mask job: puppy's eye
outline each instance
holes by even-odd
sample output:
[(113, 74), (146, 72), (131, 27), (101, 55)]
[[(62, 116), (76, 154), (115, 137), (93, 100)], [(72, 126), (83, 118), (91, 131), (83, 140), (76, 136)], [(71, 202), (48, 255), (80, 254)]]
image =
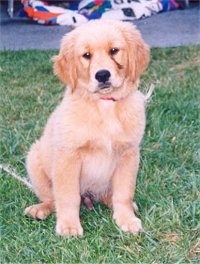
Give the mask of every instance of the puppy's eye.
[(83, 58), (87, 59), (87, 60), (91, 59), (91, 53), (87, 52), (83, 54)]
[(119, 51), (119, 49), (117, 48), (111, 48), (109, 52), (111, 56), (112, 56), (116, 55)]

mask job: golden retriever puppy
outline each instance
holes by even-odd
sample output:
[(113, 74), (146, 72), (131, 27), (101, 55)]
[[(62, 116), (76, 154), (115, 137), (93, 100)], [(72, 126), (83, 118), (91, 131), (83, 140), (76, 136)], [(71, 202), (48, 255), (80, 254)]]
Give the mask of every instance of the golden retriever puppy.
[(82, 25), (63, 37), (59, 54), (53, 58), (55, 74), (66, 84), (67, 89), (62, 101), (49, 118), (42, 137), (31, 147), (27, 157), (27, 168), (35, 193), (41, 202), (26, 208), (25, 214), (37, 219), (44, 219), (55, 210), (57, 216), (56, 231), (59, 236), (78, 236), (83, 234), (83, 229), (81, 225), (79, 215), (81, 199), (85, 195), (96, 201), (101, 201), (112, 208), (116, 224), (124, 231), (136, 234), (142, 229), (141, 222), (134, 214), (133, 199), (140, 156), (140, 144), (145, 130), (145, 96), (138, 89), (139, 80), (141, 75), (147, 67), (149, 62), (149, 48), (144, 42), (140, 34), (132, 24), (111, 20), (95, 20)]

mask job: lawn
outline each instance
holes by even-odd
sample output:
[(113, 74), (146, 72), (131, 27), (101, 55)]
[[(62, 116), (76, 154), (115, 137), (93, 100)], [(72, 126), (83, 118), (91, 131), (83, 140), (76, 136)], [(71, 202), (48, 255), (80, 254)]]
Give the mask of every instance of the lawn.
[[(152, 99), (147, 108), (147, 122), (146, 133), (141, 148), (141, 161), (136, 192), (136, 198), (139, 208), (138, 216), (142, 219), (144, 232), (137, 237), (121, 232), (111, 220), (111, 210), (100, 204), (96, 204), (93, 211), (88, 212), (85, 208), (81, 208), (81, 221), (85, 232), (83, 238), (61, 238), (55, 235), (55, 215), (50, 216), (46, 221), (34, 221), (23, 216), (23, 211), (25, 207), (37, 201), (33, 193), (25, 186), (0, 169), (0, 263), (143, 263), (200, 263), (200, 130), (199, 114), (200, 107), (199, 84), (200, 46), (192, 46), (166, 49), (153, 49), (150, 67), (141, 80), (141, 88), (144, 92), (153, 83), (155, 87)], [(17, 52), (0, 52), (0, 164), (9, 164), (21, 177), (27, 177), (24, 163), (26, 154), (30, 146), (41, 134), (44, 125), (50, 113), (61, 99), (64, 89), (62, 85), (52, 73), (51, 57), (58, 51), (21, 51)]]

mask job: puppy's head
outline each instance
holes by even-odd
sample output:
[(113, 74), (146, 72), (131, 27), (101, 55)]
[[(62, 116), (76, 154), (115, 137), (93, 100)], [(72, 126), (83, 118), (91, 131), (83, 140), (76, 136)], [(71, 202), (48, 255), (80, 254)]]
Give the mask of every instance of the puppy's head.
[(110, 20), (94, 20), (82, 25), (71, 32), (64, 36), (62, 40), (59, 54), (53, 58), (54, 62), (54, 73), (67, 85), (68, 85), (72, 92), (78, 89), (89, 94), (100, 94), (98, 95), (114, 93), (122, 89), (131, 89), (138, 80), (145, 69), (147, 68), (149, 60), (149, 47), (146, 45), (137, 29), (132, 24), (125, 22)]

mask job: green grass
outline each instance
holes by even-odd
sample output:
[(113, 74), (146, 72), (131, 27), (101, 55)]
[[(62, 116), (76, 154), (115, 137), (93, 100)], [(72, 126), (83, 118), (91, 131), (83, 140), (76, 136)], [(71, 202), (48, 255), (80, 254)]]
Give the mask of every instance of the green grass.
[[(136, 193), (136, 199), (139, 206), (139, 216), (143, 221), (144, 232), (137, 237), (121, 232), (111, 219), (112, 212), (103, 205), (97, 204), (92, 212), (88, 212), (85, 208), (81, 208), (81, 221), (85, 232), (82, 238), (74, 238), (66, 239), (55, 236), (55, 215), (50, 216), (46, 221), (34, 221), (23, 216), (23, 211), (25, 207), (37, 201), (36, 197), (24, 186), (7, 173), (0, 171), (0, 263), (148, 263), (199, 263), (200, 259), (200, 176), (199, 109), (199, 82), (200, 46), (163, 49), (153, 49), (151, 64), (148, 70), (142, 79), (142, 88), (148, 87), (153, 82), (156, 87), (152, 99), (147, 109), (147, 126), (141, 153), (141, 162)], [(40, 135), (48, 117), (51, 112), (61, 99), (63, 92), (63, 85), (52, 75), (52, 64), (50, 59), (57, 51), (21, 51), (17, 52), (0, 52), (0, 164), (6, 163), (11, 165), (21, 176), (26, 177), (26, 172), (24, 162), (26, 154), (30, 146)]]

